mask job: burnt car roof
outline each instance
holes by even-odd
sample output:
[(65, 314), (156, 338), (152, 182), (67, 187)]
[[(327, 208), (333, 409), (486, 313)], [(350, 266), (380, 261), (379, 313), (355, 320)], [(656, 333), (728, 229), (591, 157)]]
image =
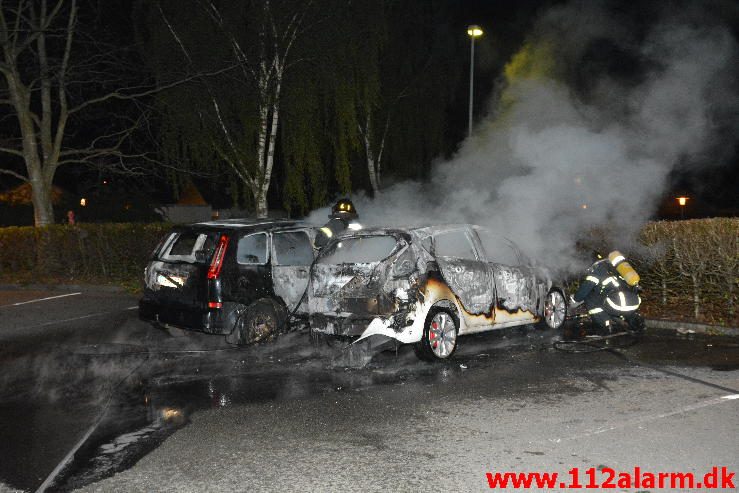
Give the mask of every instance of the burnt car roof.
[(420, 236), (425, 236), (440, 232), (449, 231), (466, 228), (481, 228), (480, 226), (469, 224), (441, 224), (437, 225), (430, 225), (415, 227), (370, 227), (359, 230), (346, 230), (341, 232), (340, 236), (379, 235), (377, 234), (404, 234), (415, 233)]
[(243, 219), (232, 219), (203, 222), (179, 226), (175, 227), (178, 229), (199, 228), (224, 230), (225, 229), (234, 230), (248, 230), (256, 232), (280, 230), (289, 229), (297, 227), (312, 227), (311, 225), (303, 221), (278, 219), (274, 220), (262, 219), (252, 219), (247, 218)]

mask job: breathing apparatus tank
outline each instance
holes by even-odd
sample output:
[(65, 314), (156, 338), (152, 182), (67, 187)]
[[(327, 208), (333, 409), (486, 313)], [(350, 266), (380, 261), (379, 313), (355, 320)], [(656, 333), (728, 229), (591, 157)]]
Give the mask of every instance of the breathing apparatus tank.
[(636, 286), (640, 280), (640, 276), (619, 251), (612, 251), (608, 257), (611, 264), (615, 267), (619, 274), (629, 286)]

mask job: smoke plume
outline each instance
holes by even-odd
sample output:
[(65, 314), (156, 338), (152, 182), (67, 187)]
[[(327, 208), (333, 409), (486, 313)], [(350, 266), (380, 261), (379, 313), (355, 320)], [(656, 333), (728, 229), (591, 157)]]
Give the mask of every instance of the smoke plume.
[[(539, 17), (526, 41), (505, 67), (503, 83), (493, 98), (488, 117), (461, 146), (453, 160), (436, 163), (428, 183), (404, 182), (390, 186), (373, 200), (363, 196), (354, 197), (363, 223), (382, 226), (465, 222), (483, 225), (515, 241), (526, 253), (545, 264), (565, 270), (575, 266), (574, 243), (589, 228), (607, 224), (613, 248), (623, 247), (640, 226), (654, 214), (671, 171), (690, 166), (709, 166), (720, 160), (725, 139), (734, 139), (737, 123), (737, 45), (722, 16), (737, 14), (724, 3), (699, 4), (688, 2), (672, 5), (671, 11), (623, 12), (607, 2), (576, 1), (547, 10)], [(326, 209), (312, 214), (313, 221), (325, 220)]]

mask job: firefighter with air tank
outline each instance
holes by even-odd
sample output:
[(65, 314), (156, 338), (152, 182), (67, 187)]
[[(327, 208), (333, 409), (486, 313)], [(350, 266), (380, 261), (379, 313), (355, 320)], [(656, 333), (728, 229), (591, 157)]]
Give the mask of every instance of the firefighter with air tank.
[(361, 229), (361, 225), (357, 222), (358, 216), (353, 203), (348, 198), (344, 198), (337, 201), (334, 205), (329, 216), (330, 220), (322, 227), (318, 230), (315, 242), (316, 248), (323, 248), (329, 241), (333, 237), (347, 229), (356, 230)]
[(572, 300), (574, 305), (584, 302), (591, 319), (600, 327), (610, 331), (614, 318), (621, 318), (627, 322), (631, 331), (640, 332), (644, 330), (644, 323), (637, 311), (641, 303), (638, 284), (640, 279), (638, 274), (619, 251), (613, 251), (606, 258), (594, 251), (594, 262), (588, 270)]

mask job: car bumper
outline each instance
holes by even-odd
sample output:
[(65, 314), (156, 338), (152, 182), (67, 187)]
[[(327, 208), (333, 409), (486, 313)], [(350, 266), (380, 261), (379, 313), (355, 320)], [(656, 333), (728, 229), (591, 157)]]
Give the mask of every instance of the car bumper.
[(165, 303), (150, 299), (144, 298), (139, 301), (139, 318), (142, 320), (189, 330), (199, 331), (212, 334), (230, 334), (234, 324), (233, 316), (230, 311), (225, 309), (203, 310), (184, 305), (172, 303)]
[(423, 324), (410, 318), (408, 312), (402, 312), (387, 317), (379, 316), (368, 318), (358, 317), (349, 315), (344, 317), (319, 314), (312, 314), (310, 318), (310, 324), (313, 331), (333, 336), (354, 338), (358, 341), (376, 335), (385, 336), (406, 344), (420, 341), (423, 334)]

